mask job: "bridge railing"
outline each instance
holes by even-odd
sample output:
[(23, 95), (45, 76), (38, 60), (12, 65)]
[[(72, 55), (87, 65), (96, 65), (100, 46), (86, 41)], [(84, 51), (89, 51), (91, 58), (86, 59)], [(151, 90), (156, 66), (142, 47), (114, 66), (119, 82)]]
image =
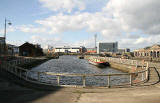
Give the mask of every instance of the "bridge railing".
[[(107, 87), (123, 85), (129, 85), (131, 86), (135, 84), (135, 83), (139, 83), (144, 82), (148, 79), (148, 69), (142, 70), (144, 71), (140, 71), (133, 73), (129, 73), (111, 74), (66, 74), (62, 73), (44, 72), (40, 72), (27, 70), (23, 68), (15, 66), (5, 62), (3, 62), (1, 66), (1, 69), (6, 70), (6, 71), (11, 73), (24, 80), (36, 83), (48, 85), (59, 86), (73, 86), (72, 83), (63, 83), (64, 76), (65, 77), (70, 79), (79, 78), (77, 77), (81, 78), (81, 80), (77, 79), (78, 82), (82, 82), (78, 84), (83, 87), (89, 86), (88, 83), (89, 81), (90, 83), (90, 77), (95, 78), (97, 78), (99, 81), (98, 77), (105, 77), (102, 81), (106, 83), (103, 86)], [(116, 84), (112, 83), (121, 79), (126, 79), (127, 77), (127, 79), (125, 82), (122, 80), (124, 82)], [(46, 78), (46, 76), (48, 80), (46, 81), (46, 80), (43, 80), (43, 78)], [(30, 76), (33, 75), (34, 75), (34, 77)], [(72, 78), (69, 78), (70, 77)], [(52, 81), (54, 82), (51, 82)]]

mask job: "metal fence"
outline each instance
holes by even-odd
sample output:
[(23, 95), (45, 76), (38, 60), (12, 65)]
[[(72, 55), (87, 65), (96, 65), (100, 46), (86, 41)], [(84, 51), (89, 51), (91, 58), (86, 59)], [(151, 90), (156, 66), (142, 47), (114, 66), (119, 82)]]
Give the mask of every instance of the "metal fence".
[[(144, 70), (133, 73), (129, 73), (113, 74), (66, 74), (62, 73), (44, 72), (40, 72), (27, 70), (23, 68), (16, 66), (17, 64), (26, 62), (33, 61), (31, 60), (24, 60), (23, 62), (19, 61), (6, 62), (2, 62), (1, 69), (2, 70), (6, 70), (6, 71), (11, 73), (24, 80), (31, 82), (47, 85), (60, 86), (79, 86), (83, 87), (90, 86), (94, 86), (92, 85), (88, 85), (88, 82), (90, 82), (90, 77), (95, 78), (101, 77), (105, 77), (105, 79), (103, 79), (104, 85), (102, 86), (106, 87), (119, 86), (129, 85), (131, 86), (135, 84), (144, 82), (148, 80), (148, 68), (145, 66), (143, 66), (143, 69)], [(62, 82), (65, 76), (65, 78), (75, 79), (75, 77), (76, 77), (78, 82), (80, 85), (69, 83), (64, 83)], [(112, 82), (118, 81), (119, 79), (127, 79), (125, 78), (129, 79), (127, 81), (123, 82), (123, 80), (122, 81), (122, 83), (115, 84)], [(109, 61), (114, 61), (114, 60), (118, 62), (124, 62), (124, 60), (117, 61), (120, 59), (103, 58), (105, 59), (109, 59)], [(53, 81), (54, 82), (50, 82), (44, 81), (42, 77), (44, 77), (44, 76), (49, 78), (46, 79)], [(34, 77), (30, 76), (31, 72), (33, 76), (34, 75), (35, 75)], [(100, 86), (99, 84), (98, 86)]]
[(95, 58), (99, 59), (103, 61), (112, 62), (121, 64), (135, 66), (136, 67), (140, 66), (143, 67), (143, 66), (147, 67), (148, 66), (148, 62), (146, 62), (142, 60), (140, 60), (142, 61), (138, 60), (124, 59), (120, 58), (106, 57), (92, 56), (86, 56), (86, 59), (91, 59)]

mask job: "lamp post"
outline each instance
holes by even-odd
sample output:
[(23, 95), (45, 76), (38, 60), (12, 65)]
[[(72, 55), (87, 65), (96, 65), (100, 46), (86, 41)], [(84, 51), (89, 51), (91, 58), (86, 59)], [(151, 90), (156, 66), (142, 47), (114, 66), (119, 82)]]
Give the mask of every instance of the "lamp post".
[(4, 34), (4, 55), (6, 55), (6, 48), (7, 50), (6, 46), (7, 48), (6, 41), (6, 35), (7, 29), (6, 31), (7, 25), (7, 21), (8, 23), (8, 25), (12, 25), (13, 24), (9, 21), (11, 20), (7, 20), (5, 17), (5, 21)]

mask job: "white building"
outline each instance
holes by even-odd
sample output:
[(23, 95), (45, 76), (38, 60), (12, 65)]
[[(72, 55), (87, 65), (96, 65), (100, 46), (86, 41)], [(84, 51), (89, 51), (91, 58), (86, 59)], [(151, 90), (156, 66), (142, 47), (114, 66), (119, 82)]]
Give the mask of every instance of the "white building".
[(64, 53), (82, 53), (84, 48), (85, 47), (69, 47), (63, 46), (65, 47), (58, 47), (54, 48), (54, 52), (57, 53), (57, 52)]

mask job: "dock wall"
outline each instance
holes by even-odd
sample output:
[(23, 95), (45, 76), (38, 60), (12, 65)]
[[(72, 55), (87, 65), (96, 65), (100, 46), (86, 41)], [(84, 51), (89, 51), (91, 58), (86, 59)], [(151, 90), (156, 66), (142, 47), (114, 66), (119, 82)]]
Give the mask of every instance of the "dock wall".
[(142, 70), (143, 70), (145, 69), (143, 68), (148, 66), (147, 62), (134, 60), (128, 59), (115, 58), (109, 57), (104, 57), (90, 56), (86, 56), (85, 59), (95, 59), (96, 58), (109, 63), (111, 68), (113, 68), (119, 70), (123, 72), (130, 73), (136, 72)]

